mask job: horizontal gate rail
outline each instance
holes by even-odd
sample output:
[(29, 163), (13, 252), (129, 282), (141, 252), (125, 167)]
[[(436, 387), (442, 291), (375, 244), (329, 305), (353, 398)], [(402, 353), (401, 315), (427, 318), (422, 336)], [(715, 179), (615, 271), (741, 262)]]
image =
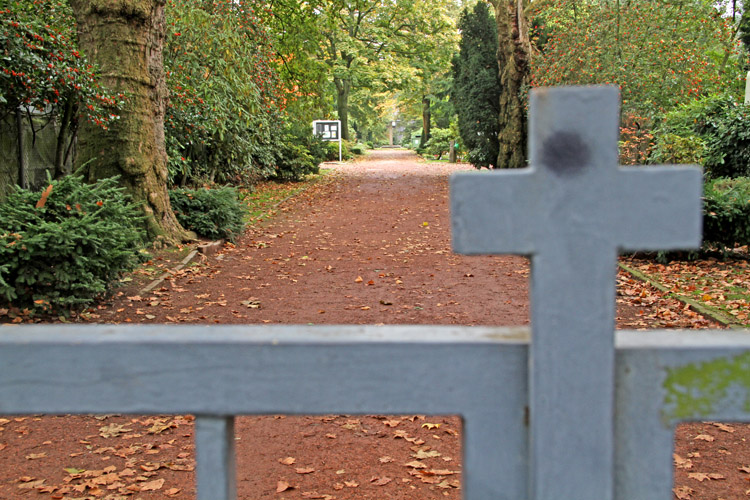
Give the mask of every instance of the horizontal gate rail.
[[(0, 327), (0, 414), (185, 413), (196, 414), (198, 499), (235, 499), (233, 416), (248, 414), (410, 414), (458, 414), (464, 419), (463, 497), (469, 500), (526, 499), (528, 486), (527, 367), (529, 331), (523, 328), (403, 326), (171, 326), (44, 326)], [(750, 370), (742, 370), (750, 360), (750, 332), (621, 332), (616, 333), (616, 499), (667, 500), (671, 494), (673, 428), (681, 420), (702, 419), (750, 420)]]

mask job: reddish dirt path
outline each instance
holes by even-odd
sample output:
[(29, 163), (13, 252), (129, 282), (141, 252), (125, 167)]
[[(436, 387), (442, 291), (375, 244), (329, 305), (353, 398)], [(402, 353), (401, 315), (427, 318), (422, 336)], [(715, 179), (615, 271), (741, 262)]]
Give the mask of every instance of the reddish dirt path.
[[(99, 312), (98, 322), (170, 323), (413, 324), (516, 325), (528, 324), (527, 260), (519, 257), (467, 257), (451, 254), (447, 174), (469, 166), (423, 163), (406, 151), (377, 151), (364, 161), (336, 166), (335, 181), (315, 187), (283, 204), (279, 215), (252, 229), (235, 245), (181, 272), (152, 292), (139, 297), (137, 289), (126, 290)], [(240, 416), (237, 425), (239, 499), (406, 499), (461, 498), (460, 418), (441, 416), (329, 416)], [(194, 499), (192, 426), (191, 417), (108, 416), (104, 417), (0, 417), (0, 499)], [(618, 325), (648, 326), (632, 304), (618, 303)], [(440, 390), (438, 369), (435, 390)]]

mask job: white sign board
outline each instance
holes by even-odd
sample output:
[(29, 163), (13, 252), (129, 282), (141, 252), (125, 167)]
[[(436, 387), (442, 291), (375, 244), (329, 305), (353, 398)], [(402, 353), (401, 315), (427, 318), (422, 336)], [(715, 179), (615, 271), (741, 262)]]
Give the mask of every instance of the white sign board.
[(339, 161), (342, 161), (341, 123), (340, 120), (316, 120), (312, 122), (313, 128), (313, 134), (325, 141), (339, 141)]

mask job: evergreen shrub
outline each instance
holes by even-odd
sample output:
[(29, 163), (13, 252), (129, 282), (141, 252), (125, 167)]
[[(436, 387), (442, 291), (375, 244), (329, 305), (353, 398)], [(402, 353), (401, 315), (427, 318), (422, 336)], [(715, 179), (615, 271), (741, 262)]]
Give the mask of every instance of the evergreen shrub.
[(705, 244), (728, 248), (732, 248), (738, 245), (750, 245), (750, 178), (743, 177), (731, 179), (721, 178), (708, 181), (704, 187), (704, 214), (703, 219)]
[(37, 192), (16, 188), (0, 206), (0, 301), (12, 306), (36, 312), (63, 314), (85, 307), (107, 292), (121, 273), (132, 269), (141, 259), (146, 236), (141, 225), (143, 221), (141, 213), (117, 185), (117, 178), (102, 180), (95, 184), (87, 184), (80, 177), (69, 176), (51, 182), (43, 192)]
[(187, 229), (194, 231), (201, 236), (212, 239), (226, 238), (230, 241), (235, 241), (237, 237), (241, 235), (244, 229), (244, 210), (239, 200), (237, 188), (227, 187), (202, 188), (194, 189), (184, 188), (174, 189), (169, 192), (170, 202), (180, 224)]

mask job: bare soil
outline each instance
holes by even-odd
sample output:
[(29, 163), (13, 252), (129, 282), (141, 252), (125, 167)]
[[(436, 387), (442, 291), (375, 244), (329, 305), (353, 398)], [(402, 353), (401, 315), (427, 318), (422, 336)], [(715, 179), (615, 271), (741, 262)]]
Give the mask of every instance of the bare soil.
[[(250, 229), (236, 245), (226, 245), (218, 254), (198, 259), (147, 294), (141, 294), (142, 280), (133, 281), (87, 318), (103, 323), (399, 324), (522, 325), (529, 323), (527, 259), (511, 256), (465, 257), (451, 253), (448, 199), (448, 174), (471, 166), (424, 163), (404, 150), (375, 151), (365, 160), (336, 166), (329, 183), (318, 183), (281, 205), (277, 215)], [(405, 415), (345, 415), (299, 416), (240, 416), (237, 422), (238, 498), (243, 499), (408, 499), (461, 498), (461, 420), (455, 416)], [(8, 416), (0, 418), (0, 499), (191, 499), (195, 496), (192, 416), (107, 416)], [(750, 436), (748, 425), (734, 425), (732, 433), (710, 423), (682, 426), (677, 433), (677, 456), (691, 460), (691, 467), (679, 460), (674, 493), (680, 498), (709, 499), (745, 499), (750, 473), (738, 468), (750, 465), (745, 439)], [(669, 308), (644, 285), (621, 273), (618, 278), (618, 328), (664, 327), (663, 311)], [(716, 327), (710, 321), (686, 314), (685, 319), (669, 317), (671, 327)], [(692, 472), (718, 473), (725, 478), (696, 479)], [(716, 437), (713, 443), (694, 437), (706, 433)]]

